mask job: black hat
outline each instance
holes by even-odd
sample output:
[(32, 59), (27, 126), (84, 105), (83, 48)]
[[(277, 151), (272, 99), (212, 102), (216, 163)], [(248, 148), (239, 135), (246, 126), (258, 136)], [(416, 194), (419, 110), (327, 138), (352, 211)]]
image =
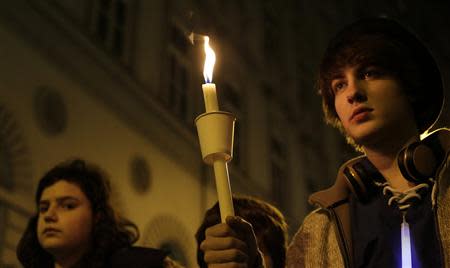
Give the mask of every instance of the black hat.
[(329, 44), (322, 62), (322, 67), (327, 68), (328, 61), (337, 53), (350, 44), (360, 41), (365, 37), (375, 36), (393, 42), (401, 47), (401, 54), (407, 55), (408, 59), (417, 69), (416, 73), (421, 77), (421, 84), (419, 88), (420, 96), (417, 100), (412, 101), (413, 110), (420, 133), (424, 132), (432, 126), (438, 118), (443, 106), (444, 100), (443, 84), (440, 72), (436, 62), (430, 52), (420, 40), (416, 36), (394, 20), (383, 18), (365, 18), (357, 21), (346, 27), (333, 38)]

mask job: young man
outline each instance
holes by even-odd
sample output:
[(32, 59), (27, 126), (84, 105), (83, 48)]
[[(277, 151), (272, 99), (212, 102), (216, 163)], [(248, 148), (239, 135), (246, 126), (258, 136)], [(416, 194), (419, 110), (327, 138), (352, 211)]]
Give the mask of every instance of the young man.
[[(450, 227), (447, 220), (450, 210), (450, 175), (448, 153), (448, 130), (440, 131), (420, 142), (420, 135), (430, 128), (439, 116), (443, 103), (443, 87), (438, 67), (429, 52), (417, 38), (396, 22), (387, 19), (376, 18), (359, 21), (345, 28), (329, 44), (319, 70), (319, 88), (327, 121), (341, 130), (347, 139), (363, 156), (350, 160), (341, 167), (334, 185), (330, 188), (312, 195), (310, 202), (320, 207), (307, 216), (288, 249), (287, 267), (440, 267), (450, 263)], [(226, 232), (209, 233), (204, 242), (216, 240), (217, 244), (205, 243), (204, 250), (214, 252), (216, 257), (210, 264), (224, 263), (228, 265), (233, 263), (244, 264), (251, 267), (259, 263), (258, 251), (253, 249), (254, 242), (251, 234), (232, 233), (237, 240), (245, 242), (249, 250), (240, 248), (248, 257), (245, 263), (223, 253), (234, 247), (226, 247), (220, 239), (227, 237)], [(244, 230), (247, 223), (231, 218), (225, 228)]]

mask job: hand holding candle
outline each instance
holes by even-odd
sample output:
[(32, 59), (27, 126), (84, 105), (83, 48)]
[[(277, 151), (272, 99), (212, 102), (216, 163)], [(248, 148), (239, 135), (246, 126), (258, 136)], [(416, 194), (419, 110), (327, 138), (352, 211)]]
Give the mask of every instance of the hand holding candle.
[(206, 112), (196, 118), (196, 122), (202, 154), (204, 162), (214, 167), (216, 185), (222, 222), (225, 222), (226, 216), (234, 216), (234, 211), (230, 184), (227, 163), (232, 157), (233, 137), (235, 117), (230, 113), (219, 111), (219, 107), (217, 97), (215, 84), (212, 83), (212, 76), (215, 60), (215, 56), (214, 52), (209, 45), (209, 38), (205, 36), (205, 49), (206, 57), (204, 69), (205, 84), (202, 85)]

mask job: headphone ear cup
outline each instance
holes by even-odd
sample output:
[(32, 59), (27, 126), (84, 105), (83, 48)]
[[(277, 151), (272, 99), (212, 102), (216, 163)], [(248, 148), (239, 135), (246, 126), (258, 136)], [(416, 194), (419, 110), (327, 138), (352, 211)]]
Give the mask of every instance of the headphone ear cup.
[(435, 154), (430, 146), (428, 146), (421, 142), (415, 142), (404, 148), (400, 152), (397, 159), (398, 161), (398, 165), (403, 176), (409, 181), (415, 183), (421, 183), (425, 181), (429, 178), (433, 176), (435, 171), (437, 167), (437, 160)]
[(359, 201), (363, 202), (367, 202), (369, 200), (374, 187), (374, 181), (384, 181), (384, 178), (367, 158), (362, 158), (360, 161), (350, 164), (343, 169), (343, 173), (348, 185), (350, 189)]
[(344, 168), (343, 173), (349, 187), (352, 192), (356, 197), (359, 201), (366, 201), (367, 197), (367, 190), (364, 184), (363, 184), (359, 175), (351, 166), (348, 166)]

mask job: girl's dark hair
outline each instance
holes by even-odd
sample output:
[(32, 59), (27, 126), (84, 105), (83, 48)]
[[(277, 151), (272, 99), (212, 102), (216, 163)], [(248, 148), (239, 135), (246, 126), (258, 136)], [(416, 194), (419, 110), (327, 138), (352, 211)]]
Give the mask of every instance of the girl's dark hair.
[[(121, 248), (130, 246), (139, 239), (139, 233), (136, 225), (124, 218), (117, 215), (110, 203), (111, 186), (108, 179), (104, 172), (94, 165), (88, 164), (79, 158), (71, 161), (62, 163), (54, 167), (43, 176), (39, 182), (35, 197), (36, 206), (38, 206), (43, 191), (57, 182), (63, 180), (78, 185), (90, 202), (94, 218), (96, 219), (92, 233), (92, 245), (89, 252), (87, 252), (79, 262), (77, 267), (104, 267), (107, 258), (116, 250)], [(30, 220), (17, 248), (17, 256), (22, 265), (26, 268), (43, 267), (53, 267), (53, 257), (43, 249), (39, 243), (36, 230), (39, 214), (37, 213)]]
[(322, 98), (322, 103), (326, 121), (340, 130), (344, 133), (334, 105), (334, 93), (331, 87), (331, 81), (343, 68), (348, 67), (368, 66), (372, 65), (380, 68), (386, 73), (399, 81), (412, 107), (419, 133), (423, 132), (430, 128), (437, 119), (443, 105), (443, 88), (441, 76), (437, 65), (429, 51), (415, 36), (402, 26), (393, 20), (381, 18), (371, 18), (358, 21), (350, 25), (337, 34), (330, 42), (320, 65), (317, 85)]
[[(233, 202), (236, 215), (241, 217), (250, 223), (253, 227), (256, 236), (264, 245), (273, 262), (273, 267), (278, 268), (284, 268), (287, 244), (287, 225), (283, 215), (277, 208), (266, 202), (249, 196), (233, 196)], [(205, 230), (208, 228), (221, 222), (219, 205), (216, 201), (216, 204), (206, 212), (202, 224), (197, 231), (195, 236), (197, 241), (197, 261), (200, 268), (208, 267), (204, 261), (204, 253), (199, 247), (201, 242), (205, 239)]]

